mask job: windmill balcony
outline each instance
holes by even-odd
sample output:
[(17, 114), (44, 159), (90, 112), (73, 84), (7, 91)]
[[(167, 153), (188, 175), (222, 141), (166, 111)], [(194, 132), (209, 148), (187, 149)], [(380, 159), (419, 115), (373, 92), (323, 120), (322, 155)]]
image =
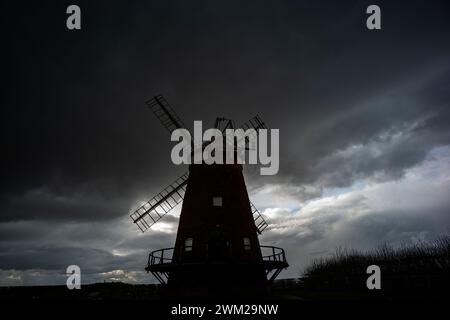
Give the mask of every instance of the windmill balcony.
[[(184, 266), (215, 264), (229, 264), (231, 261), (226, 259), (222, 260), (210, 259), (210, 255), (208, 251), (208, 246), (203, 246), (201, 250), (197, 250), (200, 255), (200, 260), (197, 253), (195, 261), (191, 261), (187, 260), (182, 262), (178, 261), (173, 261), (173, 255), (175, 248), (166, 248), (157, 250), (150, 252), (147, 265), (145, 271), (150, 272), (163, 284), (167, 283), (170, 272)], [(289, 266), (287, 262), (284, 249), (272, 246), (260, 246), (261, 250), (262, 258), (261, 262), (266, 272), (267, 279), (271, 282), (278, 276), (281, 271)]]

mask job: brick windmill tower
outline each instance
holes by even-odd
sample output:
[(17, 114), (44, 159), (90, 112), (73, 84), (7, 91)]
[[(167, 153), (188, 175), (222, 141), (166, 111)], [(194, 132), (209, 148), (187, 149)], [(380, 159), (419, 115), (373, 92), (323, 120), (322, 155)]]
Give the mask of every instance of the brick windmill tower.
[[(131, 218), (143, 233), (161, 219), (179, 203), (183, 201), (175, 244), (174, 248), (166, 248), (150, 252), (146, 271), (152, 273), (161, 284), (166, 284), (170, 291), (179, 293), (200, 294), (244, 294), (264, 291), (283, 269), (288, 267), (283, 249), (274, 247), (260, 245), (258, 235), (269, 225), (249, 199), (242, 171), (242, 164), (202, 164), (190, 164), (189, 170), (154, 197), (131, 213)], [(170, 133), (177, 128), (184, 128), (183, 123), (166, 100), (160, 95), (148, 101), (147, 105)], [(242, 126), (244, 130), (251, 128), (258, 130), (266, 127), (257, 115)], [(215, 127), (223, 131), (228, 128), (233, 128), (233, 121), (219, 117), (215, 123)]]

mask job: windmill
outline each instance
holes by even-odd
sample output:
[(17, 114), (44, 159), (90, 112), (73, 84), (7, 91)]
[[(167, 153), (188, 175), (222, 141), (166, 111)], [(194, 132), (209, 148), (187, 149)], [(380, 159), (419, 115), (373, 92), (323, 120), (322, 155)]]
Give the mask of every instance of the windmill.
[[(266, 288), (288, 265), (283, 248), (260, 245), (258, 237), (268, 225), (265, 219), (249, 199), (242, 172), (242, 164), (190, 164), (189, 170), (171, 183), (155, 196), (132, 212), (130, 217), (143, 233), (158, 222), (176, 206), (183, 201), (175, 244), (174, 248), (165, 248), (150, 252), (145, 270), (152, 273), (159, 282), (175, 290), (204, 293), (213, 291), (240, 292), (260, 290)], [(186, 127), (170, 105), (162, 95), (157, 95), (145, 103), (170, 133), (177, 129)], [(267, 128), (257, 115), (239, 127), (245, 130), (252, 128), (256, 130)], [(233, 120), (217, 117), (214, 127), (223, 131), (234, 126)]]

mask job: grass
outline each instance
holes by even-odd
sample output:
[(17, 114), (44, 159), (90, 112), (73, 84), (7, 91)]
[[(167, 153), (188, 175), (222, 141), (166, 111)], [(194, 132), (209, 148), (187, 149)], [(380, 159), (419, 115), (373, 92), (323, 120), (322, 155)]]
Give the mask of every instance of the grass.
[(332, 257), (316, 259), (305, 269), (304, 274), (307, 277), (317, 277), (333, 275), (338, 275), (353, 276), (366, 274), (366, 268), (370, 265), (378, 265), (384, 274), (395, 275), (422, 275), (449, 274), (450, 268), (450, 235), (445, 235), (431, 242), (420, 242), (409, 245), (403, 245), (397, 248), (385, 244), (372, 251), (362, 252), (357, 250), (338, 247)]

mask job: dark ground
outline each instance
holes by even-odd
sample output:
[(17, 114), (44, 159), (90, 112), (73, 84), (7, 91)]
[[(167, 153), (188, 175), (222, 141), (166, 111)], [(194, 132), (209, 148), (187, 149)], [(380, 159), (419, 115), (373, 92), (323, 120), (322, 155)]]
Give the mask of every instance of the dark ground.
[[(370, 290), (360, 287), (343, 289), (339, 284), (330, 280), (324, 281), (319, 284), (315, 280), (313, 288), (305, 278), (293, 279), (284, 279), (276, 281), (269, 295), (261, 297), (257, 300), (266, 301), (370, 301), (415, 300), (419, 299), (434, 300), (448, 299), (446, 289), (450, 283), (450, 275), (440, 277), (398, 277), (385, 279), (384, 285), (381, 290)], [(137, 285), (121, 283), (97, 283), (84, 285), (78, 290), (68, 290), (66, 286), (42, 286), (0, 287), (0, 300), (13, 301), (27, 300), (32, 301), (66, 300), (64, 301), (79, 300), (95, 301), (102, 300), (121, 300), (174, 301), (181, 300), (176, 297), (167, 297), (160, 285)], [(246, 300), (247, 297), (229, 297), (222, 300)], [(195, 301), (216, 299), (209, 296), (204, 299), (200, 298)], [(366, 279), (360, 279), (364, 284)]]

